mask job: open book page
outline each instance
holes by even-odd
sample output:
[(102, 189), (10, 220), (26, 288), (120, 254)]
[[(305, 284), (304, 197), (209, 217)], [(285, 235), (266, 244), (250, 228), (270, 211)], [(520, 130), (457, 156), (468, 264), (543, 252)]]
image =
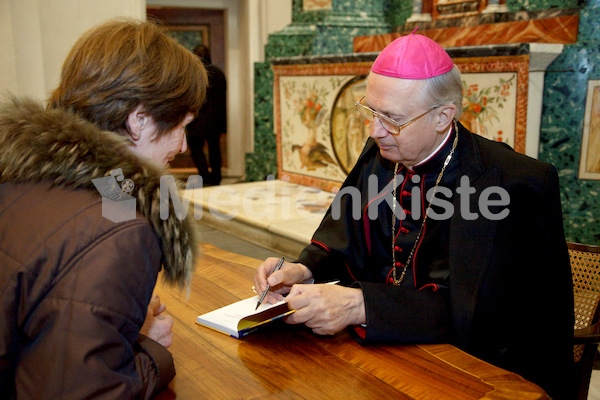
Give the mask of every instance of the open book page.
[[(288, 303), (282, 300), (274, 304), (270, 304), (264, 302), (256, 309), (259, 297), (257, 294), (256, 296), (236, 302), (205, 314), (198, 316), (196, 323), (208, 327), (237, 338), (243, 337), (254, 330), (259, 326), (288, 315), (296, 311), (288, 309)], [(336, 284), (340, 281), (327, 282), (327, 284)]]
[(197, 323), (209, 327), (237, 338), (242, 337), (255, 327), (292, 313), (293, 311), (289, 310), (286, 303), (282, 300), (274, 304), (263, 303), (255, 310), (259, 297), (258, 295), (247, 299), (242, 300), (197, 317)]

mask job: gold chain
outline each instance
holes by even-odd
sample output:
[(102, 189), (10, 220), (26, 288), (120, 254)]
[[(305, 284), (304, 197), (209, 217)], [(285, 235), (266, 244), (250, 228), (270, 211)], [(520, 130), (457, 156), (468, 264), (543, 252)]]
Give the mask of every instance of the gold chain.
[[(425, 225), (431, 205), (431, 201), (429, 202), (419, 231), (399, 278), (397, 278), (397, 272), (395, 252), (395, 232), (396, 216), (395, 212), (396, 206), (396, 182), (398, 167), (398, 163), (395, 163), (392, 192), (393, 196), (392, 211), (392, 262), (393, 284), (398, 287), (404, 278), (407, 268), (412, 260), (414, 254), (417, 247)], [(437, 178), (431, 199), (433, 200), (437, 191), (438, 186), (443, 176), (445, 170), (451, 160), (458, 141), (458, 132), (456, 120), (454, 120), (454, 126), (456, 134), (451, 151), (446, 158), (441, 171)]]

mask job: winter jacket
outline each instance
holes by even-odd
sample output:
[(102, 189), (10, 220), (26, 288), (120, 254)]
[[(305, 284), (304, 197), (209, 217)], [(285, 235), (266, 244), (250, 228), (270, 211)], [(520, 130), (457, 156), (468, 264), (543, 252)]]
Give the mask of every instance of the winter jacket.
[[(162, 221), (159, 211), (159, 179), (164, 170), (135, 156), (129, 149), (128, 140), (112, 132), (102, 131), (94, 125), (64, 110), (47, 110), (32, 101), (13, 100), (0, 106), (0, 399), (111, 399), (150, 398), (174, 377), (173, 359), (163, 346), (139, 333), (161, 266), (166, 281), (184, 285), (191, 276), (196, 248), (192, 220), (178, 220), (171, 207), (170, 217)], [(116, 223), (105, 217), (113, 204), (97, 191), (91, 179), (106, 177), (118, 167), (135, 185), (131, 193), (138, 211), (129, 219)]]

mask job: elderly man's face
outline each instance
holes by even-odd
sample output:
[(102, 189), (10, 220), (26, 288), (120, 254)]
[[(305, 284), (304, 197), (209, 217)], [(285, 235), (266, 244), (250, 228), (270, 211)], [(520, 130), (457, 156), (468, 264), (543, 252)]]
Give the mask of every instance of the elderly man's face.
[[(393, 135), (386, 130), (377, 118), (371, 123), (370, 135), (376, 142), (380, 149), (381, 155), (388, 160), (410, 166), (417, 164), (433, 152), (443, 140), (445, 131), (438, 132), (439, 126), (439, 114), (436, 109), (402, 129), (399, 135)], [(419, 97), (424, 87), (424, 80), (409, 80), (389, 77), (372, 73), (368, 77), (365, 101), (365, 105), (393, 119), (402, 125), (430, 109), (430, 104), (423, 104)]]

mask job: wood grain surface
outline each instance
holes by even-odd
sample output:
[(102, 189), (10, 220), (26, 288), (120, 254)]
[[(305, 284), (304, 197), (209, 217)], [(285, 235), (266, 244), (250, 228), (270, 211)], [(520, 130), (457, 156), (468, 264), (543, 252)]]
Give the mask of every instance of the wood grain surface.
[(261, 261), (222, 250), (205, 243), (189, 291), (168, 287), (159, 281), (156, 291), (167, 306), (167, 313), (175, 319), (173, 345), (169, 348), (174, 357), (177, 376), (156, 398), (163, 399), (377, 399), (385, 398), (404, 399), (548, 399), (541, 388), (517, 375), (488, 364), (448, 344), (432, 345), (388, 345), (360, 346), (346, 332), (330, 337), (316, 336), (304, 327), (288, 325), (280, 321), (263, 328), (239, 340), (194, 323), (197, 316), (234, 302), (254, 295), (251, 289), (254, 271)]

